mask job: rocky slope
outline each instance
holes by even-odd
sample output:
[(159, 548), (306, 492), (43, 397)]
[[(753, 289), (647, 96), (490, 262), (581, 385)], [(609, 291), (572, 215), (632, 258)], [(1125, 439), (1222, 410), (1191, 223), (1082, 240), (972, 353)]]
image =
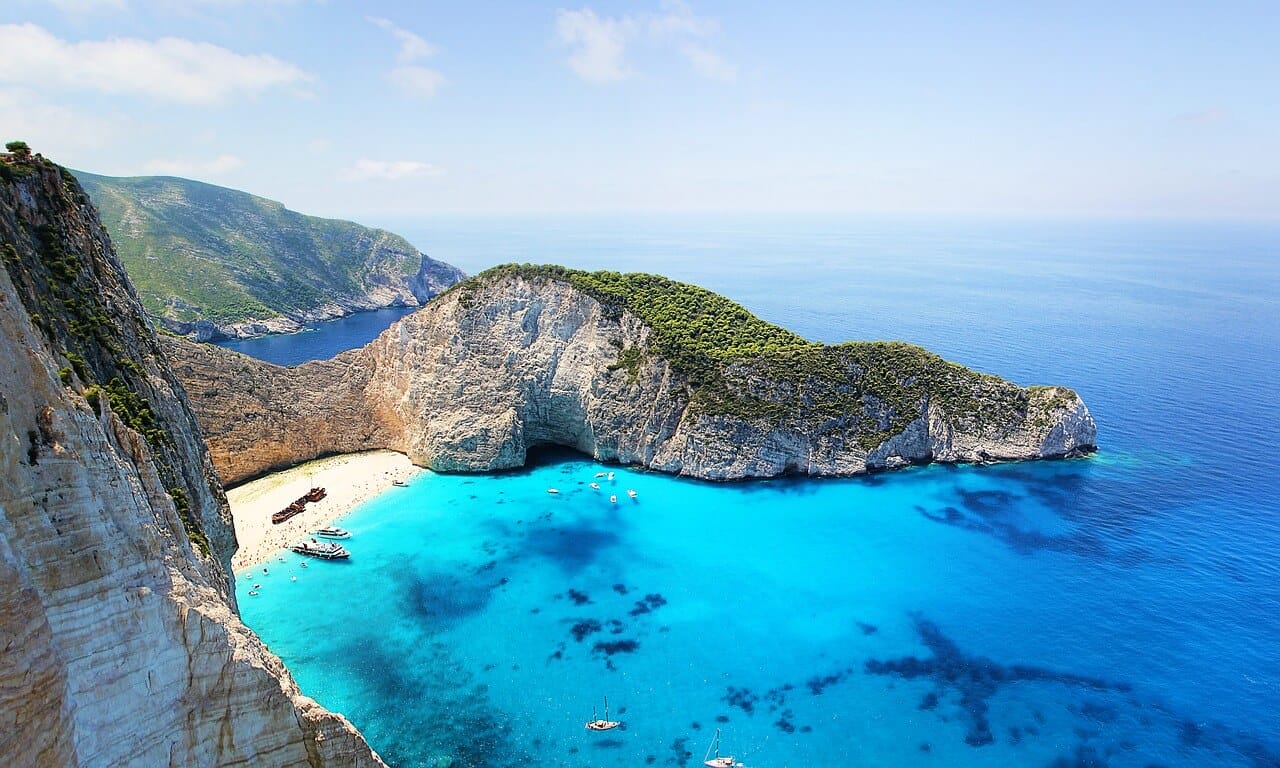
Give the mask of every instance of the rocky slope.
[(1025, 388), (963, 368), (911, 345), (891, 343), (812, 344), (756, 318), (723, 297), (653, 276), (574, 272), (557, 268), (511, 266), (492, 270), (457, 287), (396, 324), (364, 348), (288, 370), (223, 350), (169, 338), (163, 342), (203, 424), (216, 467), (229, 484), (326, 453), (379, 448), (403, 451), (415, 462), (442, 471), (485, 471), (522, 466), (530, 447), (564, 445), (594, 457), (704, 479), (724, 480), (782, 475), (841, 476), (931, 461), (972, 462), (1054, 458), (1092, 451), (1097, 431), (1086, 406), (1072, 390), (1056, 387)]
[(306, 216), (285, 208), (280, 203), (222, 187), (171, 177), (112, 178), (76, 171), (76, 175), (99, 210), (119, 255), (147, 310), (169, 330), (202, 340), (245, 337), (296, 331), (309, 321), (332, 319), (365, 310), (391, 306), (417, 306), (464, 278), (459, 269), (427, 257), (398, 235), (348, 222)]
[(88, 199), (71, 175), (37, 157), (0, 154), (0, 509), (0, 632), (5, 650), (0, 660), (0, 766), (382, 766), (351, 724), (302, 695), (281, 662), (238, 620), (228, 567), (236, 543), (226, 502), (193, 414)]

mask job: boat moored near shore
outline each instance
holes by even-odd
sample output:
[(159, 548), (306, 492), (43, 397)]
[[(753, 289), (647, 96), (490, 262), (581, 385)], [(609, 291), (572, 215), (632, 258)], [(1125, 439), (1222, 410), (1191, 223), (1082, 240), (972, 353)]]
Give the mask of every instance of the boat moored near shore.
[(289, 547), (293, 552), (304, 555), (328, 560), (349, 558), (349, 552), (339, 544), (331, 542), (322, 542), (312, 539), (308, 541), (299, 542)]
[(327, 526), (318, 529), (313, 533), (317, 537), (331, 539), (346, 539), (351, 537), (351, 533), (342, 528), (334, 526)]

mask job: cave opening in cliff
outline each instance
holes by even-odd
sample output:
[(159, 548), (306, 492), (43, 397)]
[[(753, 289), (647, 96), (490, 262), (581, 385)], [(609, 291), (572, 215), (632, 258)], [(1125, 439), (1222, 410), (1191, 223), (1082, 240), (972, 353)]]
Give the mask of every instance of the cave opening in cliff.
[(527, 447), (525, 467), (529, 469), (552, 465), (573, 460), (590, 459), (590, 456), (573, 447), (552, 443), (539, 443)]

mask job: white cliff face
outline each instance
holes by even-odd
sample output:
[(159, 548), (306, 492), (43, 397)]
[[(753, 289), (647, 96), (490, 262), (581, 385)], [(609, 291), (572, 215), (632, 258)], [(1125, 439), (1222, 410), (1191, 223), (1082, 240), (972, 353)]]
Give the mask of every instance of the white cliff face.
[[(992, 377), (979, 377), (980, 399), (990, 393), (987, 418), (947, 410), (949, 399), (924, 394), (912, 421), (868, 448), (868, 433), (878, 434), (891, 420), (891, 407), (877, 401), (837, 415), (790, 403), (781, 418), (750, 418), (711, 414), (690, 405), (689, 382), (649, 348), (651, 329), (630, 312), (611, 310), (562, 281), (506, 275), (445, 295), (395, 325), (364, 348), (326, 362), (285, 369), (172, 340), (165, 343), (192, 397), (222, 476), (232, 483), (266, 469), (248, 457), (270, 452), (276, 467), (336, 451), (389, 448), (403, 452), (418, 464), (442, 471), (488, 471), (522, 466), (531, 447), (562, 445), (594, 457), (713, 481), (782, 475), (843, 476), (931, 461), (970, 462), (1061, 457), (1092, 449), (1096, 428), (1082, 401), (1067, 389), (1049, 388), (1023, 390)], [(781, 384), (748, 367), (738, 374), (744, 384), (789, 403), (794, 399)], [(848, 364), (850, 381), (821, 382), (831, 390), (847, 386), (859, 372)], [(234, 418), (251, 411), (253, 419)]]
[[(41, 167), (0, 183), (0, 245), (6, 260), (0, 272), (0, 586), (7, 598), (0, 608), (0, 633), (6, 648), (0, 667), (0, 766), (381, 766), (381, 762), (351, 725), (303, 696), (281, 663), (236, 616), (227, 564), (235, 542), (226, 503), (181, 390), (162, 356), (91, 209), (84, 205), (73, 181), (51, 166)], [(149, 437), (134, 429), (140, 418), (115, 411), (104, 389), (92, 390), (104, 364), (90, 358), (72, 370), (70, 350), (85, 358), (97, 344), (109, 348), (131, 390), (146, 403), (156, 425)], [(73, 295), (105, 320), (94, 332), (70, 337), (59, 317), (29, 311), (30, 305), (57, 308), (48, 298)], [(56, 250), (65, 265), (50, 267)]]
[(782, 419), (753, 419), (703, 414), (689, 407), (685, 381), (661, 358), (647, 354), (634, 371), (619, 365), (620, 349), (646, 348), (650, 329), (628, 312), (610, 318), (598, 301), (558, 281), (504, 277), (465, 298), (458, 291), (404, 320), (361, 351), (374, 373), (366, 390), (369, 401), (387, 407), (395, 416), (390, 432), (402, 441), (393, 445), (418, 463), (443, 471), (490, 470), (522, 466), (527, 448), (547, 443), (571, 447), (601, 460), (632, 464), (704, 479), (721, 480), (782, 475), (840, 476), (934, 460), (956, 462), (1032, 459), (1066, 455), (1094, 444), (1095, 426), (1083, 403), (1071, 392), (1054, 388), (1031, 391), (1027, 414), (1001, 426), (954, 422), (941, 407), (929, 406), (903, 431), (869, 452), (861, 446), (862, 428), (856, 420), (793, 416)]

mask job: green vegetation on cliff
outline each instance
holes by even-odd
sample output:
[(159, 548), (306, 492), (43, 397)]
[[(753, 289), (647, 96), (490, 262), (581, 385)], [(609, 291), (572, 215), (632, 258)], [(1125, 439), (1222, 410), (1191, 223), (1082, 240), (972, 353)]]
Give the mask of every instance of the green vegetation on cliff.
[[(183, 496), (174, 505), (191, 541), (207, 557), (210, 552), (206, 535), (186, 499), (180, 451), (151, 402), (157, 394), (146, 368), (136, 359), (157, 358), (160, 348), (140, 317), (125, 315), (119, 302), (130, 303), (123, 273), (108, 253), (95, 249), (105, 240), (84, 192), (70, 173), (38, 155), (15, 153), (11, 142), (8, 155), (0, 155), (0, 259), (37, 329), (43, 334), (51, 350), (68, 361), (58, 372), (63, 385), (78, 390), (99, 416), (106, 405), (126, 425), (138, 433), (149, 444), (163, 482)], [(38, 219), (16, 216), (16, 207), (5, 206), (5, 197), (34, 198)], [(40, 444), (54, 442), (52, 437), (31, 441), (30, 461), (38, 461)]]
[(111, 178), (78, 171), (76, 175), (95, 204), (124, 265), (150, 314), (177, 322), (210, 321), (217, 325), (303, 313), (336, 300), (355, 301), (376, 287), (399, 288), (423, 301), (462, 277), (454, 267), (431, 260), (398, 235), (349, 222), (305, 216), (285, 208), (282, 204), (235, 190), (173, 177)]
[[(495, 267), (456, 287), (465, 306), (487, 282), (512, 276), (528, 280), (547, 279), (565, 283), (601, 302), (607, 313), (618, 317), (625, 309), (651, 329), (648, 353), (666, 360), (689, 384), (691, 405), (703, 414), (750, 419), (843, 419), (859, 422), (863, 448), (871, 450), (918, 418), (926, 404), (938, 405), (953, 423), (972, 421), (997, 427), (1026, 416), (1031, 392), (995, 376), (978, 373), (910, 344), (890, 341), (856, 342), (829, 345), (813, 342), (758, 318), (731, 300), (702, 288), (650, 274), (580, 271), (552, 265), (508, 265)], [(633, 348), (620, 348), (617, 367), (636, 374), (641, 354)], [(1071, 401), (1075, 394), (1058, 388), (1054, 403)]]

